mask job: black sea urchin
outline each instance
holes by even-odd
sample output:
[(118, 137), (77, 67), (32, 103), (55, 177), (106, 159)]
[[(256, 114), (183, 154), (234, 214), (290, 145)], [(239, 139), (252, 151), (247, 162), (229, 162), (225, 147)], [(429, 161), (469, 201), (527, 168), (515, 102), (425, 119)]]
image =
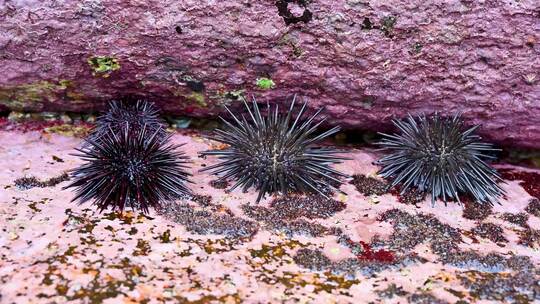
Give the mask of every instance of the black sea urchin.
[(191, 194), (186, 185), (190, 174), (185, 171), (188, 158), (175, 149), (179, 146), (168, 143), (170, 135), (160, 136), (160, 129), (149, 132), (145, 126), (135, 130), (127, 123), (116, 132), (111, 128), (101, 134), (99, 140), (87, 139), (88, 145), (78, 150), (85, 164), (70, 172), (74, 181), (65, 188), (76, 187), (76, 195), (73, 201), (78, 200), (82, 203), (93, 199), (99, 209), (103, 210), (110, 206), (114, 209), (122, 210), (127, 206), (139, 209), (146, 213), (149, 207), (158, 207), (160, 202), (172, 200)]
[(116, 134), (127, 124), (129, 124), (129, 131), (136, 131), (144, 127), (147, 129), (148, 134), (152, 134), (158, 130), (158, 137), (162, 137), (166, 135), (165, 124), (159, 115), (159, 111), (152, 102), (150, 102), (143, 100), (137, 100), (133, 102), (129, 102), (129, 100), (122, 100), (118, 101), (111, 101), (109, 104), (109, 110), (103, 115), (99, 117), (95, 128), (89, 136), (89, 139), (96, 141), (104, 134), (108, 133), (111, 128)]
[(241, 185), (245, 193), (252, 186), (259, 190), (257, 202), (267, 193), (312, 192), (326, 196), (324, 192), (328, 190), (338, 190), (332, 185), (341, 183), (340, 178), (348, 176), (331, 168), (331, 164), (340, 163), (344, 158), (335, 155), (339, 152), (331, 148), (310, 147), (312, 145), (338, 132), (341, 128), (335, 127), (318, 135), (313, 134), (324, 120), (314, 124), (315, 119), (322, 110), (317, 111), (314, 115), (304, 121), (300, 120), (306, 109), (306, 103), (303, 104), (296, 118), (291, 118), (295, 105), (295, 98), (292, 102), (286, 115), (279, 114), (278, 105), (273, 109), (268, 105), (267, 117), (262, 116), (257, 103), (253, 98), (252, 109), (244, 102), (250, 117), (249, 123), (243, 115), (240, 119), (227, 109), (233, 120), (232, 122), (222, 119), (226, 126), (225, 130), (217, 130), (212, 139), (228, 145), (227, 149), (204, 151), (202, 155), (217, 155), (223, 161), (200, 171), (210, 170), (220, 176), (219, 180), (233, 179), (237, 181), (229, 190), (230, 192)]
[(498, 150), (493, 148), (491, 144), (480, 142), (480, 137), (473, 132), (480, 126), (475, 126), (465, 130), (460, 114), (456, 115), (451, 118), (443, 118), (436, 113), (431, 117), (420, 116), (417, 122), (411, 115), (404, 121), (394, 120), (394, 125), (399, 129), (400, 133), (395, 135), (381, 134), (385, 137), (378, 144), (384, 149), (391, 153), (375, 162), (383, 167), (379, 173), (382, 177), (392, 179), (390, 187), (400, 185), (402, 194), (412, 187), (416, 187), (423, 192), (431, 192), (432, 204), (437, 199), (441, 199), (446, 203), (448, 199), (460, 202), (458, 194), (471, 194), (478, 202), (493, 205), (504, 192), (497, 183), (502, 180), (497, 171), (484, 162), (484, 159), (494, 159), (489, 153)]

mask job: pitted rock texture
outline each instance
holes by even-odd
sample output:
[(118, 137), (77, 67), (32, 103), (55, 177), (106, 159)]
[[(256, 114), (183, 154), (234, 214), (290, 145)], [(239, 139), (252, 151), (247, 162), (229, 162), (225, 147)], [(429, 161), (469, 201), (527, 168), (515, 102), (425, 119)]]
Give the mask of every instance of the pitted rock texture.
[(463, 112), (468, 124), (482, 124), (481, 133), (488, 139), (503, 145), (540, 148), (540, 3), (535, 0), (509, 1), (429, 1), (291, 0), (269, 1), (132, 1), (106, 0), (62, 1), (13, 0), (0, 2), (0, 63), (3, 67), (0, 82), (0, 106), (20, 111), (62, 111), (89, 112), (103, 109), (107, 99), (134, 94), (156, 101), (169, 114), (211, 117), (223, 112), (223, 104), (240, 109), (239, 96), (253, 94), (263, 101), (285, 102), (295, 93), (310, 101), (309, 108), (326, 107), (330, 125), (340, 124), (347, 128), (387, 131), (391, 128), (390, 118), (403, 117), (406, 113)]

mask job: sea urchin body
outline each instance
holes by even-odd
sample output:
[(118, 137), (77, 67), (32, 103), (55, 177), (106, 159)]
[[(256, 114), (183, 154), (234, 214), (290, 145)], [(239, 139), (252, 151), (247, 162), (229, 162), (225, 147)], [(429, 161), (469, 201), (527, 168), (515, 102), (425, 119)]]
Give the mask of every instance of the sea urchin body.
[(313, 122), (322, 109), (304, 121), (300, 121), (307, 107), (303, 104), (295, 119), (292, 114), (295, 108), (295, 99), (291, 104), (286, 115), (281, 115), (277, 106), (273, 109), (268, 105), (266, 118), (262, 114), (254, 98), (251, 109), (244, 100), (249, 116), (249, 120), (243, 116), (239, 118), (227, 109), (233, 120), (232, 122), (222, 119), (227, 127), (223, 130), (217, 130), (215, 136), (211, 138), (229, 146), (225, 149), (206, 151), (200, 154), (218, 156), (222, 162), (206, 168), (200, 171), (210, 170), (215, 174), (219, 175), (221, 180), (231, 179), (236, 181), (229, 191), (241, 186), (245, 193), (249, 187), (254, 187), (259, 190), (257, 202), (267, 194), (279, 193), (286, 194), (292, 192), (305, 192), (318, 193), (324, 196), (327, 190), (338, 190), (334, 185), (342, 183), (340, 178), (348, 176), (331, 168), (330, 165), (340, 163), (344, 158), (337, 156), (338, 151), (331, 148), (312, 147), (312, 145), (340, 131), (338, 126), (318, 135), (314, 134), (324, 119), (317, 123)]
[(163, 122), (159, 115), (159, 111), (153, 103), (143, 100), (138, 100), (131, 102), (128, 100), (120, 100), (118, 101), (111, 101), (109, 104), (109, 110), (103, 115), (99, 117), (95, 128), (89, 136), (89, 138), (95, 141), (105, 134), (109, 132), (110, 129), (117, 133), (124, 128), (126, 124), (129, 124), (129, 130), (135, 132), (144, 127), (149, 135), (157, 131), (160, 138), (166, 135), (164, 120)]
[(169, 136), (161, 137), (161, 130), (148, 131), (145, 126), (135, 130), (131, 129), (128, 123), (116, 131), (109, 127), (108, 132), (103, 132), (98, 140), (86, 139), (88, 144), (77, 150), (81, 153), (78, 155), (85, 161), (83, 165), (71, 172), (74, 181), (65, 188), (76, 187), (76, 195), (73, 201), (78, 200), (82, 203), (92, 199), (101, 211), (108, 207), (123, 210), (126, 206), (139, 209), (146, 213), (149, 207), (159, 207), (160, 201), (174, 200), (189, 194), (189, 189), (185, 186), (190, 174), (185, 171), (187, 161), (187, 157), (177, 150), (177, 145), (168, 144)]
[(394, 120), (394, 124), (401, 133), (392, 135), (382, 133), (383, 139), (378, 144), (390, 154), (375, 162), (383, 167), (379, 173), (382, 177), (391, 179), (390, 187), (400, 186), (402, 194), (414, 187), (423, 192), (431, 192), (432, 204), (437, 199), (442, 199), (445, 203), (449, 200), (459, 200), (459, 194), (468, 194), (481, 203), (494, 204), (504, 192), (497, 183), (502, 180), (497, 171), (488, 165), (484, 160), (494, 158), (488, 153), (498, 150), (493, 148), (491, 144), (480, 142), (480, 137), (474, 133), (478, 126), (464, 130), (463, 123), (460, 115), (456, 115), (451, 118), (440, 117), (437, 113), (430, 117), (421, 116), (416, 121), (411, 115), (404, 121)]

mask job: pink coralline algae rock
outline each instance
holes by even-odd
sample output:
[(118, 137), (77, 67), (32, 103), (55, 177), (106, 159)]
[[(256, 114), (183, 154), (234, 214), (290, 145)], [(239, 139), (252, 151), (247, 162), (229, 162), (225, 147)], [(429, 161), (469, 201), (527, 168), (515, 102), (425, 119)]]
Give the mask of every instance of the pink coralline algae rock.
[(253, 94), (263, 101), (283, 102), (296, 93), (310, 101), (309, 108), (326, 107), (330, 125), (340, 124), (347, 128), (387, 131), (391, 127), (390, 118), (403, 117), (406, 113), (463, 112), (468, 124), (483, 124), (481, 132), (486, 138), (502, 145), (540, 148), (540, 3), (536, 0), (508, 1), (432, 1), (295, 0), (263, 1), (131, 1), (109, 0), (59, 1), (13, 0), (0, 3), (0, 62), (2, 69), (0, 80), (0, 104), (17, 111), (60, 111), (89, 112), (103, 109), (105, 101), (111, 98), (134, 94), (156, 101), (167, 113), (199, 117), (212, 117), (223, 112), (223, 104), (240, 109), (239, 97)]
[[(0, 303), (368, 303), (515, 303), (538, 303), (540, 299), (540, 205), (538, 188), (540, 171), (507, 165), (499, 165), (506, 182), (503, 186), (507, 194), (498, 205), (491, 207), (475, 204), (471, 206), (437, 202), (434, 208), (428, 198), (418, 198), (413, 202), (382, 191), (373, 192), (374, 185), (386, 182), (375, 176), (378, 168), (371, 163), (379, 156), (367, 148), (342, 150), (350, 159), (334, 168), (357, 178), (340, 186), (346, 195), (336, 194), (329, 200), (304, 196), (268, 197), (256, 205), (257, 191), (251, 189), (245, 194), (239, 189), (229, 192), (214, 185), (215, 177), (197, 170), (217, 163), (215, 158), (199, 158), (197, 154), (218, 144), (195, 134), (175, 134), (171, 140), (182, 148), (192, 161), (194, 199), (166, 203), (160, 211), (151, 209), (148, 215), (130, 211), (117, 213), (107, 210), (101, 213), (91, 203), (80, 205), (69, 202), (74, 196), (72, 189), (62, 190), (68, 183), (61, 173), (81, 165), (82, 161), (72, 153), (81, 143), (79, 139), (42, 132), (0, 131), (0, 247)], [(36, 179), (46, 182), (34, 186), (27, 182)], [(482, 218), (467, 216), (472, 213), (483, 214)]]

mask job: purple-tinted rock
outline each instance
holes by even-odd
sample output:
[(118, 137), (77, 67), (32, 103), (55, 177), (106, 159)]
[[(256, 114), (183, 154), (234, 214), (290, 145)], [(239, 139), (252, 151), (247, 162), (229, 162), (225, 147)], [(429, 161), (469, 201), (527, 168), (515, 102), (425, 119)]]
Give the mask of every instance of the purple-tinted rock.
[(0, 80), (0, 104), (18, 111), (64, 111), (87, 112), (103, 109), (106, 99), (135, 94), (154, 100), (168, 113), (193, 116), (212, 116), (223, 112), (223, 104), (239, 108), (238, 96), (254, 94), (262, 101), (271, 100), (282, 102), (296, 93), (309, 100), (312, 110), (326, 105), (330, 123), (350, 128), (384, 131), (391, 127), (390, 118), (403, 116), (407, 113), (463, 112), (468, 124), (483, 124), (481, 132), (488, 139), (503, 145), (540, 148), (540, 5), (537, 0), (507, 1), (448, 1), (444, 4), (431, 0), (366, 1), (362, 0), (276, 1), (132, 1), (110, 0), (59, 1), (47, 0), (14, 0), (0, 3), (0, 62), (2, 69)]

